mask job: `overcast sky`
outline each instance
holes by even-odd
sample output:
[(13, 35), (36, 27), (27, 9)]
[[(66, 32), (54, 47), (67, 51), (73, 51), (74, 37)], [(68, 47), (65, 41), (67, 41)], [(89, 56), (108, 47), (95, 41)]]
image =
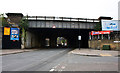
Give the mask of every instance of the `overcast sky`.
[(31, 15), (38, 16), (48, 16), (65, 17), (71, 17), (88, 18), (93, 18), (95, 19), (99, 17), (100, 16), (108, 16), (113, 17), (114, 20), (117, 20), (118, 18), (118, 3), (120, 0), (1, 0), (0, 3), (0, 13), (23, 13), (24, 15), (28, 15), (26, 14), (33, 16)]

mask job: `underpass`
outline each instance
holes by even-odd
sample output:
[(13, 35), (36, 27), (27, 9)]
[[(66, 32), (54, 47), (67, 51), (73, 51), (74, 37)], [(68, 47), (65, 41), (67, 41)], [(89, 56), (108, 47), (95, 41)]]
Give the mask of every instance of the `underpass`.
[[(81, 48), (88, 48), (89, 31), (91, 30), (80, 29), (82, 30), (78, 29), (59, 29), (45, 28), (30, 28), (29, 31), (29, 35), (31, 35), (31, 37), (29, 36), (27, 37), (30, 37), (28, 41), (32, 43), (29, 43), (29, 47), (34, 48), (75, 48), (79, 47), (79, 43), (78, 36), (80, 35), (82, 36), (82, 40), (80, 42)], [(66, 45), (58, 45), (58, 37), (62, 37), (66, 39)]]

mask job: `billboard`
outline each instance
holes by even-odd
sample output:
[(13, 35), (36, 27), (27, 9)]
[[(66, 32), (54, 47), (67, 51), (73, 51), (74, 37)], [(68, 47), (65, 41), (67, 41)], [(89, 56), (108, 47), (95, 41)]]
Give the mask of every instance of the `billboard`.
[(11, 31), (10, 40), (19, 40), (19, 28), (11, 28)]
[(116, 20), (102, 20), (102, 28), (103, 32), (105, 30), (115, 31), (119, 31), (120, 29), (120, 24), (119, 23), (120, 21)]
[(10, 35), (10, 28), (8, 27), (4, 27), (4, 35)]

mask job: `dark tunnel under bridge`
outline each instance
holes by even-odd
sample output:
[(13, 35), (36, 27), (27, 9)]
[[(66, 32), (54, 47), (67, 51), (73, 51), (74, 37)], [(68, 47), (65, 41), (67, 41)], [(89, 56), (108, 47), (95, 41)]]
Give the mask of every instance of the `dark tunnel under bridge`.
[[(89, 30), (90, 31), (92, 30), (88, 29), (90, 30), (86, 29), (88, 30), (84, 29), (68, 29), (52, 28), (29, 28), (29, 31), (27, 31), (27, 35), (25, 36), (27, 36), (26, 41), (27, 39), (26, 44), (26, 48), (65, 48), (63, 47), (68, 48), (77, 48), (79, 47), (79, 43), (78, 36), (80, 35), (82, 38), (80, 42), (80, 47), (83, 48), (88, 48)], [(57, 38), (60, 37), (65, 37), (63, 38), (67, 39), (67, 46), (57, 46)], [(49, 40), (49, 46), (46, 46), (46, 40), (44, 39), (48, 38)]]

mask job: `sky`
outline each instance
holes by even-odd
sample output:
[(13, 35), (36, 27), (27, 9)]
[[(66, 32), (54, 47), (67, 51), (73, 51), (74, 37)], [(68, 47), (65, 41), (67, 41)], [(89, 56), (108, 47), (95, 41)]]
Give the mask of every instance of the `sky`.
[(101, 16), (107, 16), (111, 17), (115, 20), (119, 19), (118, 18), (118, 3), (120, 0), (1, 0), (0, 3), (0, 13), (23, 13), (24, 15), (35, 16), (47, 16), (64, 17), (70, 17), (83, 18), (87, 18), (96, 19), (100, 17)]

